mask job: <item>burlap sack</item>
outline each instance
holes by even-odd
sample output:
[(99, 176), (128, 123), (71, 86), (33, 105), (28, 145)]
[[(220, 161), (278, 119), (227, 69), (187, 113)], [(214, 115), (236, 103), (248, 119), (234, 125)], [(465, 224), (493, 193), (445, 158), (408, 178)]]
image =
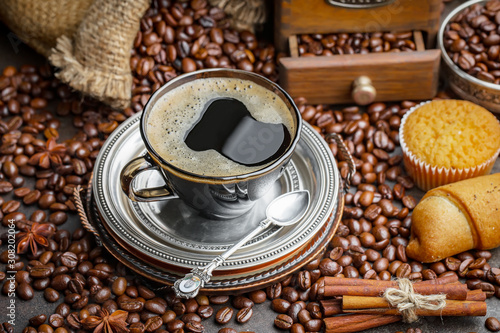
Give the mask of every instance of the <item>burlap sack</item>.
[(56, 44), (56, 39), (62, 35), (72, 36), (77, 29), (93, 0), (0, 0), (0, 20), (4, 22), (17, 37), (25, 43), (33, 48), (38, 52), (47, 57), (50, 51)]
[(57, 44), (49, 56), (50, 62), (60, 70), (55, 75), (71, 87), (117, 108), (124, 108), (129, 105), (131, 97), (132, 78), (129, 61), (134, 39), (139, 29), (140, 20), (149, 6), (149, 0), (95, 0), (88, 10), (72, 41), (69, 36), (62, 36), (57, 40)]

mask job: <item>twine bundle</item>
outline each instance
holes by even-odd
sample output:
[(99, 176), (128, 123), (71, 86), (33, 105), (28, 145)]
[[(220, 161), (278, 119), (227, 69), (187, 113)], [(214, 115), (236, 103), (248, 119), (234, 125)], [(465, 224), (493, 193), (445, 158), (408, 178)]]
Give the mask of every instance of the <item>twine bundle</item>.
[(435, 311), (443, 309), (446, 305), (446, 295), (442, 294), (432, 295), (422, 295), (414, 292), (412, 282), (408, 279), (404, 278), (398, 280), (399, 289), (395, 288), (389, 288), (385, 291), (383, 296), (390, 305), (396, 307), (401, 313), (405, 322), (410, 323), (417, 321), (418, 317), (415, 310), (420, 309), (433, 310)]

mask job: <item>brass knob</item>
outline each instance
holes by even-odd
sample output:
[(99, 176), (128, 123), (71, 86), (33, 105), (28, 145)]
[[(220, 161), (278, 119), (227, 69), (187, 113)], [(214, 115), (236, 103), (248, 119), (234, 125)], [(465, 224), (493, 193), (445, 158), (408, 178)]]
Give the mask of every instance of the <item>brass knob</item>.
[(366, 105), (371, 103), (375, 100), (376, 94), (376, 90), (372, 83), (371, 79), (366, 76), (359, 76), (353, 81), (352, 97), (355, 103), (359, 105)]

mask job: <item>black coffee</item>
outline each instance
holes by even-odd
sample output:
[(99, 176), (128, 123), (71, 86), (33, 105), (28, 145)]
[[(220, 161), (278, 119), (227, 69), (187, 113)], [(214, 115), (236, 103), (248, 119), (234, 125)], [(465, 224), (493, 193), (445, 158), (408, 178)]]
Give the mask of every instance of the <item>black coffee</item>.
[(261, 122), (254, 118), (243, 103), (233, 98), (220, 98), (210, 101), (203, 111), (200, 119), (189, 131), (184, 141), (188, 147), (196, 151), (202, 151), (213, 149), (235, 162), (247, 166), (256, 166), (266, 164), (280, 157), (285, 152), (291, 141), (290, 133), (284, 125)]
[(290, 137), (294, 138), (297, 131), (292, 113), (283, 100), (276, 93), (248, 80), (229, 78), (204, 78), (188, 82), (167, 92), (155, 103), (146, 122), (146, 135), (154, 150), (167, 162), (187, 172), (203, 176), (226, 177), (248, 174), (259, 170), (278, 159), (290, 145)]

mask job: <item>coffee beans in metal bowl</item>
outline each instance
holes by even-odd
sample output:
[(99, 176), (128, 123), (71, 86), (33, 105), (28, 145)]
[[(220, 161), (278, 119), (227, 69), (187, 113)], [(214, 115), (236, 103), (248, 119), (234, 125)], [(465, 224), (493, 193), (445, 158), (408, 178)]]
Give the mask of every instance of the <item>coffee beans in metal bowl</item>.
[(495, 0), (471, 0), (457, 7), (444, 19), (438, 34), (438, 44), (442, 54), (442, 69), (450, 88), (459, 96), (482, 106), (493, 112), (500, 112), (500, 32), (499, 28), (500, 20), (500, 9), (499, 2)]
[(443, 43), (448, 55), (457, 66), (467, 73), (481, 80), (492, 83), (500, 84), (500, 7), (499, 1), (490, 1), (483, 3), (476, 3), (467, 7), (455, 17), (449, 21), (444, 30), (444, 36)]

